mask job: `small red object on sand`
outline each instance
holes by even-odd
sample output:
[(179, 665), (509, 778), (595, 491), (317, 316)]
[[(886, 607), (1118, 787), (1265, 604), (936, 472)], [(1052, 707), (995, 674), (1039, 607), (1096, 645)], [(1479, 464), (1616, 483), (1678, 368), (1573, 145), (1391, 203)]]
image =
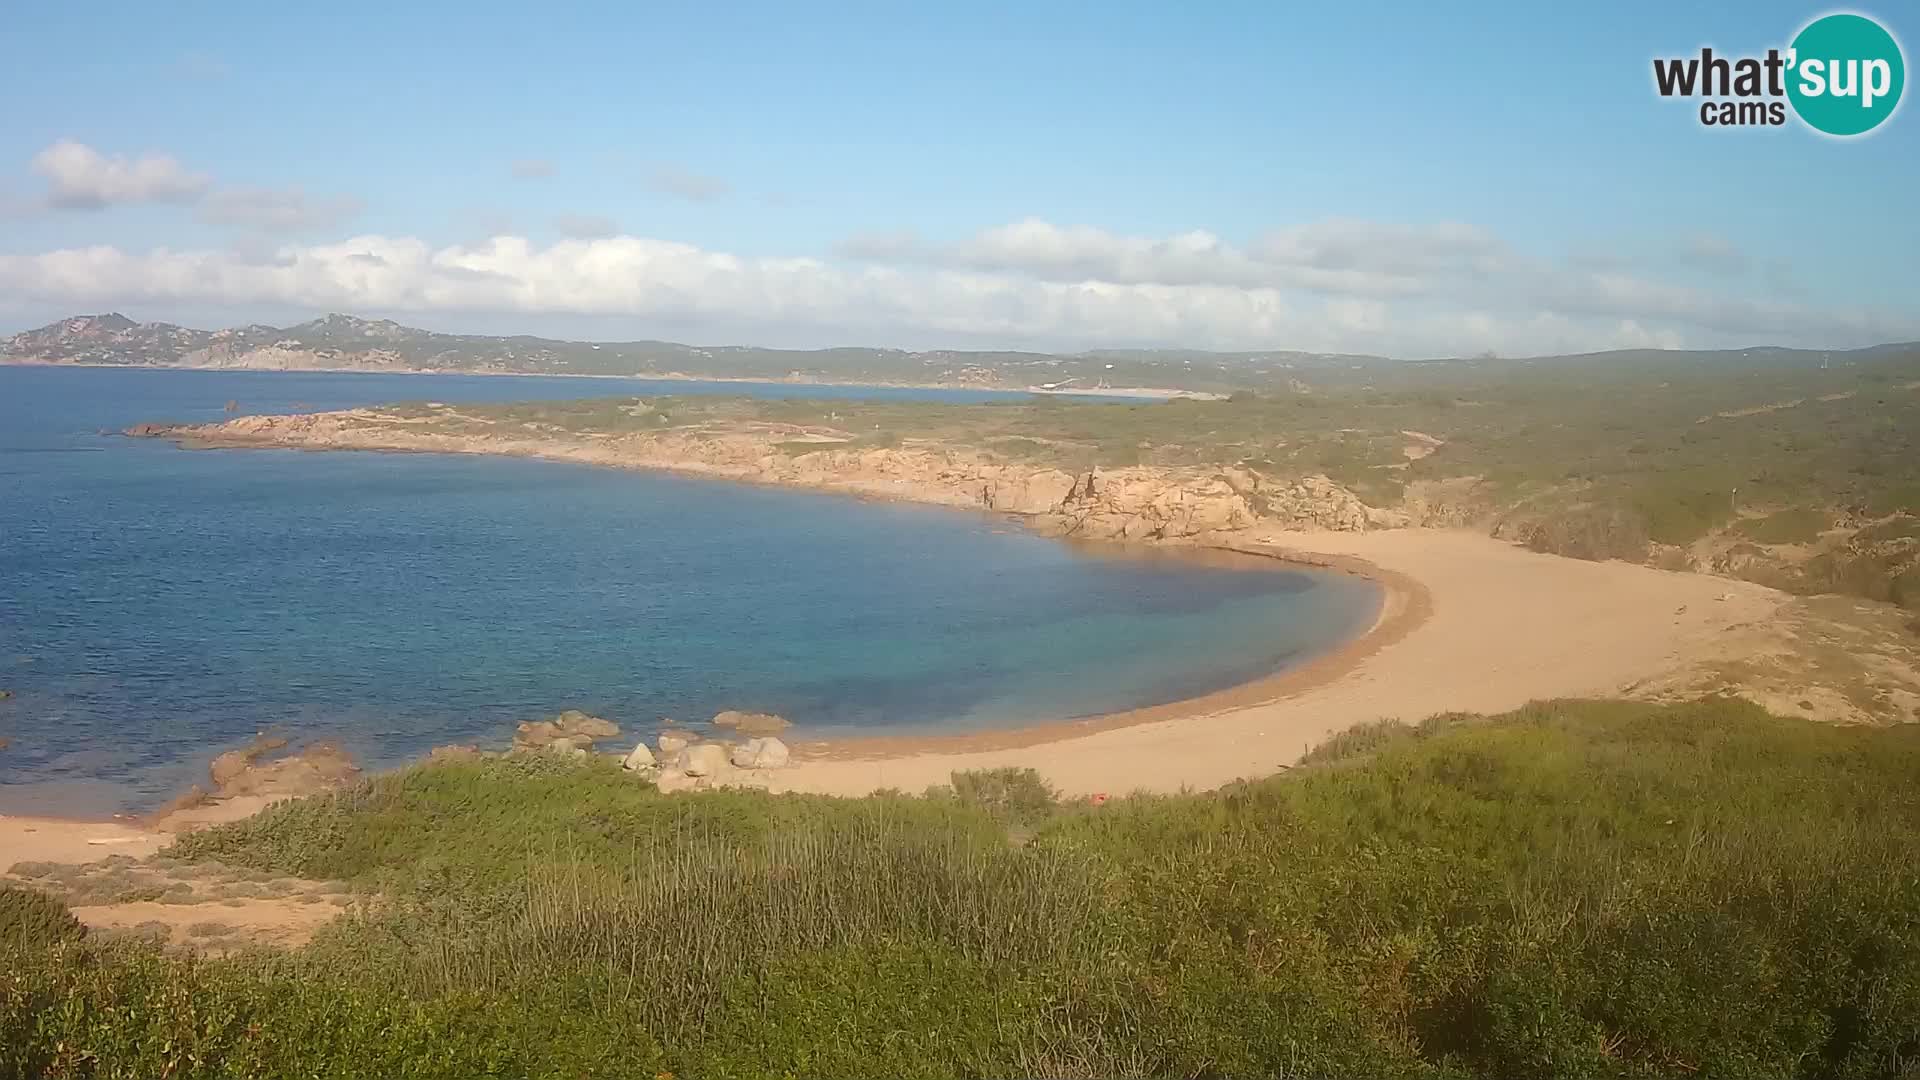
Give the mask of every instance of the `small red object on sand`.
[(1089, 798), (1091, 805), (1103, 805), (1108, 799), (1107, 793), (1094, 793)]

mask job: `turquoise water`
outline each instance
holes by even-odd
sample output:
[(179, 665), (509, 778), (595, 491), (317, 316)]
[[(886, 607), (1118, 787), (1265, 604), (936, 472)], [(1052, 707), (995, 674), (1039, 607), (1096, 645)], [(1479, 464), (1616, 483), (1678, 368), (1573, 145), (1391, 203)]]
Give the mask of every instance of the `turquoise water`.
[[(1370, 622), (1379, 600), (1374, 585), (1341, 574), (1226, 568), (1166, 557), (1112, 557), (1033, 536), (985, 514), (502, 457), (193, 450), (100, 434), (138, 422), (218, 419), (228, 399), (255, 413), (427, 398), (455, 402), (657, 392), (625, 380), (0, 368), (0, 687), (14, 693), (0, 708), (0, 811), (90, 814), (152, 806), (201, 779), (208, 758), (264, 729), (339, 739), (370, 765), (390, 764), (449, 741), (504, 742), (514, 722), (572, 706), (613, 718), (634, 734), (652, 731), (662, 716), (698, 721), (725, 707), (778, 712), (796, 721), (799, 737), (971, 730), (1090, 714), (1179, 699), (1267, 673), (1349, 638)], [(672, 393), (848, 394), (850, 389), (672, 383)], [(875, 395), (981, 400), (981, 392), (874, 391)]]

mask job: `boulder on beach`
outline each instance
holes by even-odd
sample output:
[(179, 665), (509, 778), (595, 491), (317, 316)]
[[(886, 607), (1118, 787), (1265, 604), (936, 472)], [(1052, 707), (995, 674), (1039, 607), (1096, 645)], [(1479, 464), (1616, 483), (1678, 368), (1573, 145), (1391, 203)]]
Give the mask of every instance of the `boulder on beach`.
[(209, 770), (211, 782), (216, 789), (223, 788), (246, 772), (251, 765), (252, 757), (247, 750), (234, 750), (221, 753), (210, 763)]
[(694, 789), (699, 783), (685, 772), (675, 769), (666, 769), (660, 771), (654, 778), (654, 784), (659, 792), (671, 794)]
[(777, 734), (791, 726), (789, 720), (774, 714), (745, 712), (729, 710), (718, 713), (713, 719), (714, 726), (733, 730), (744, 736), (768, 736)]
[(662, 756), (667, 759), (672, 759), (692, 743), (693, 739), (688, 733), (677, 731), (667, 731), (660, 734), (657, 739), (657, 745)]
[(576, 757), (582, 757), (588, 754), (590, 743), (582, 742), (579, 737), (557, 739), (545, 745), (545, 751), (561, 756)]
[(632, 771), (644, 770), (653, 768), (656, 764), (655, 756), (645, 743), (641, 741), (627, 754), (622, 763), (623, 768)]
[(785, 767), (790, 762), (790, 750), (780, 739), (773, 737), (756, 737), (734, 748), (730, 756), (731, 764), (740, 769), (768, 769)]
[(691, 777), (710, 777), (729, 767), (727, 751), (722, 745), (711, 743), (704, 743), (686, 747), (678, 758), (679, 768)]

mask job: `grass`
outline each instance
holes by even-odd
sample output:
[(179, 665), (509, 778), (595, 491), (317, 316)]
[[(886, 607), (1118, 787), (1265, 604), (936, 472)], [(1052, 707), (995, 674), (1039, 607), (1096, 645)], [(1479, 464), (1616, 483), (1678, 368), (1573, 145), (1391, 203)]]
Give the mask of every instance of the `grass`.
[(1688, 705), (1552, 702), (1491, 719), (1458, 716), (1356, 729), (1287, 774), (1202, 795), (1118, 797), (1098, 807), (1059, 804), (1027, 773), (961, 774), (948, 792), (848, 800), (726, 792), (668, 797), (596, 763), (458, 762), (421, 767), (180, 840), (175, 857), (213, 857), (278, 873), (338, 875), (387, 898), (295, 952), (198, 961), (135, 943), (71, 943), (19, 952), (0, 967), (0, 1075), (835, 1076), (1883, 1077), (1914, 1074), (1920, 1030), (1920, 730), (1824, 728), (1712, 698)]

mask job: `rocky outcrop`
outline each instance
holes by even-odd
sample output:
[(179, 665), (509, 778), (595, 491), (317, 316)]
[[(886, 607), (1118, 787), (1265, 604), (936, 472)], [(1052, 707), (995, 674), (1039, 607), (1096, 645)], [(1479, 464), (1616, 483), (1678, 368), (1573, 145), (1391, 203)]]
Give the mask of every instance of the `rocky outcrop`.
[(311, 744), (293, 753), (277, 757), (267, 756), (286, 747), (286, 739), (260, 736), (247, 748), (223, 752), (208, 766), (212, 797), (225, 799), (237, 796), (298, 797), (338, 787), (357, 778), (361, 771), (344, 750), (335, 744), (324, 742)]
[(1088, 472), (1077, 479), (1060, 506), (1042, 519), (1041, 527), (1047, 531), (1085, 539), (1124, 540), (1163, 540), (1248, 528), (1258, 520), (1248, 501), (1222, 475), (1136, 467), (1105, 472)]
[(1018, 472), (1011, 470), (1004, 474), (987, 479), (982, 488), (981, 500), (986, 509), (1023, 515), (1039, 515), (1057, 512), (1074, 491), (1078, 482), (1076, 477), (1056, 469), (1045, 469), (1035, 472)]
[(772, 736), (789, 728), (792, 724), (784, 718), (774, 714), (741, 712), (729, 710), (716, 714), (712, 722), (715, 727), (729, 729), (743, 736)]
[[(307, 415), (240, 417), (222, 424), (176, 427), (145, 425), (127, 430), (129, 435), (170, 437), (195, 446), (285, 446), (313, 449), (407, 450), (528, 456), (618, 467), (658, 469), (974, 508), (1023, 516), (1052, 534), (1103, 540), (1175, 540), (1238, 531), (1261, 523), (1289, 528), (1352, 531), (1399, 523), (1323, 475), (1279, 478), (1239, 466), (1213, 468), (1141, 466), (1070, 473), (1052, 467), (1005, 461), (982, 449), (931, 444), (858, 448), (775, 424), (630, 432), (570, 432), (548, 427), (517, 425), (494, 430), (463, 424), (455, 413), (442, 417), (365, 409)], [(821, 439), (821, 449), (791, 453), (796, 434)]]
[(1413, 481), (1407, 485), (1399, 507), (1404, 524), (1422, 527), (1449, 528), (1471, 527), (1485, 522), (1498, 512), (1498, 504), (1490, 488), (1481, 477), (1465, 476), (1442, 479)]
[(548, 720), (522, 722), (518, 725), (513, 742), (515, 749), (523, 751), (544, 749), (559, 753), (588, 752), (597, 739), (615, 737), (620, 731), (618, 725), (578, 710), (567, 710)]

